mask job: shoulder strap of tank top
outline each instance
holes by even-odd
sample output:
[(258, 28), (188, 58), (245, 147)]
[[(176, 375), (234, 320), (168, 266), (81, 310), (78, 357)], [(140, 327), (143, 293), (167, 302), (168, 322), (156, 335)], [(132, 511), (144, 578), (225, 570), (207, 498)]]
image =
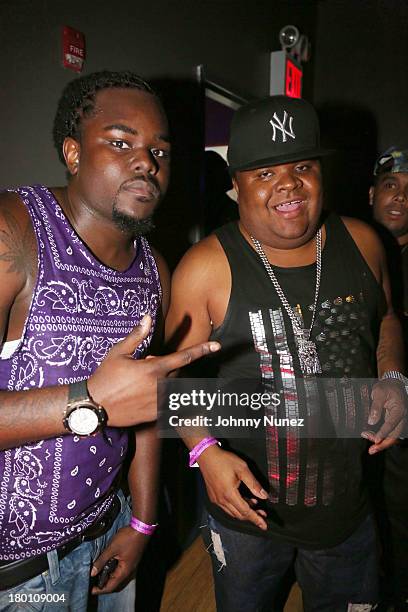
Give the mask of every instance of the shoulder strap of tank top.
[(334, 274), (343, 274), (342, 270), (346, 270), (348, 277), (353, 278), (355, 282), (360, 285), (367, 298), (378, 303), (379, 312), (382, 312), (384, 305), (384, 295), (383, 290), (376, 278), (342, 219), (337, 214), (330, 214), (325, 221), (325, 225), (327, 233), (327, 246), (324, 250), (325, 261), (330, 263), (329, 265)]
[[(257, 262), (257, 256), (255, 252), (247, 242), (243, 236), (236, 221), (234, 221), (223, 226), (217, 229), (215, 233), (228, 259), (231, 269), (235, 269), (236, 265), (240, 270), (248, 261)], [(249, 257), (243, 257), (243, 254), (249, 255)]]
[[(363, 268), (370, 271), (370, 275), (373, 275), (361, 252), (341, 217), (334, 213), (330, 213), (325, 220), (325, 224), (327, 235), (327, 254), (333, 255), (334, 253), (341, 258), (343, 265), (357, 266), (360, 270)], [(337, 245), (341, 245), (341, 252), (340, 252)]]

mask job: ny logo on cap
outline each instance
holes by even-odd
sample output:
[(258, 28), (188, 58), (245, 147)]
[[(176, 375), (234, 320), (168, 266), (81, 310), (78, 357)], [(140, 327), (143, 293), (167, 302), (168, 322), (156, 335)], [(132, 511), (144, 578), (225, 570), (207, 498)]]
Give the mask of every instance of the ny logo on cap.
[[(283, 121), (280, 120), (275, 112), (272, 119), (268, 122), (272, 125), (273, 131), (272, 139), (275, 143), (278, 129), (281, 133), (282, 137), (282, 142), (287, 142), (287, 135), (294, 139), (296, 138), (295, 134), (293, 131), (293, 117), (288, 115), (288, 113), (284, 110)], [(286, 123), (289, 116), (289, 125), (287, 129)]]

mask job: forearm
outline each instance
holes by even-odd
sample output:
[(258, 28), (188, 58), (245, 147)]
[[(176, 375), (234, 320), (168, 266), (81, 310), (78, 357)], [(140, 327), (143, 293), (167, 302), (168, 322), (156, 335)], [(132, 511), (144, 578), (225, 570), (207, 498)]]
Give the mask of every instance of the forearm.
[(178, 428), (178, 434), (182, 439), (189, 451), (190, 451), (201, 442), (204, 438), (211, 437), (211, 433), (208, 429), (204, 428)]
[(6, 449), (20, 446), (29, 442), (41, 440), (66, 434), (67, 432), (63, 424), (63, 415), (67, 405), (68, 391), (68, 386), (60, 386), (24, 391), (0, 391), (0, 449)]
[(140, 426), (135, 430), (136, 442), (136, 451), (129, 468), (128, 479), (129, 488), (132, 500), (132, 514), (142, 521), (148, 524), (154, 524), (156, 519), (160, 461), (161, 441), (158, 437), (156, 424)]
[(405, 368), (405, 364), (403, 340), (402, 328), (398, 317), (393, 313), (385, 316), (382, 321), (380, 331), (380, 335), (377, 350), (377, 362), (378, 376), (381, 377), (386, 371), (393, 370), (404, 372)]

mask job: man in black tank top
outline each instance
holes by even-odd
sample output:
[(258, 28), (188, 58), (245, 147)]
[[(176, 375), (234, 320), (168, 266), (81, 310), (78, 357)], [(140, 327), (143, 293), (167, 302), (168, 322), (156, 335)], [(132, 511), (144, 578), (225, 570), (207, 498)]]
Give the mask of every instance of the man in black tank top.
[[(379, 156), (374, 169), (374, 185), (370, 188), (369, 197), (373, 210), (374, 220), (385, 229), (384, 241), (387, 251), (394, 302), (402, 324), (405, 348), (408, 342), (408, 149), (402, 150), (392, 146)], [(384, 567), (386, 579), (386, 596), (393, 602), (396, 612), (408, 611), (408, 445), (406, 440), (386, 451), (384, 459), (383, 500), (384, 504), (380, 504), (380, 513), (387, 515), (381, 523), (384, 555)]]
[[(401, 377), (403, 353), (399, 323), (391, 308), (384, 254), (374, 230), (356, 220), (322, 215), (323, 195), (319, 157), (326, 153), (320, 146), (317, 114), (306, 101), (277, 96), (246, 105), (237, 112), (232, 123), (228, 159), (238, 198), (240, 221), (225, 226), (193, 247), (185, 256), (174, 273), (172, 299), (166, 327), (169, 339), (185, 332), (179, 347), (212, 337), (223, 345), (215, 364), (219, 377), (231, 379), (258, 379), (265, 389), (281, 393), (279, 411), (299, 424), (280, 436), (278, 424), (263, 419), (262, 436), (255, 435), (249, 425), (244, 437), (226, 439), (220, 448), (209, 430), (194, 430), (183, 436), (190, 453), (190, 465), (197, 462), (206, 485), (208, 517), (204, 537), (212, 553), (217, 609), (224, 612), (276, 610), (276, 593), (285, 574), (294, 561), (306, 611), (370, 610), (377, 600), (377, 572), (374, 529), (365, 493), (361, 463), (371, 440), (370, 455), (393, 444), (402, 431), (405, 392)], [(371, 427), (378, 425), (384, 406), (388, 409), (377, 433), (367, 432), (352, 439), (307, 439), (299, 434), (300, 421), (317, 424), (326, 419), (336, 399), (325, 397), (315, 415), (308, 414), (303, 399), (315, 392), (317, 380), (324, 376), (336, 381), (377, 376), (386, 378), (374, 386), (371, 410), (369, 389), (358, 404), (342, 390), (347, 420), (357, 424), (365, 410)]]

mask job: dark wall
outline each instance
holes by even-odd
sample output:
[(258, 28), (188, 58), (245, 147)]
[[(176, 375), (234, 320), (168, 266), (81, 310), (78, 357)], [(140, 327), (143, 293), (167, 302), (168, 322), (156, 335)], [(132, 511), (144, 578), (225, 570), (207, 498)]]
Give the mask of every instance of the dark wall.
[(383, 150), (393, 144), (408, 147), (408, 124), (407, 117), (408, 95), (408, 0), (324, 0), (318, 3), (317, 32), (314, 51), (314, 84), (313, 99), (321, 112), (326, 141), (340, 151), (331, 162), (335, 175), (331, 198), (336, 208), (349, 214), (364, 216), (367, 212), (367, 192), (371, 179), (373, 163), (377, 152)]
[[(56, 105), (62, 86), (76, 75), (61, 68), (60, 31), (63, 24), (78, 28), (86, 34), (88, 57), (84, 73), (100, 69), (133, 69), (147, 77), (164, 79), (178, 138), (177, 152), (179, 164), (174, 170), (173, 186), (184, 201), (197, 198), (190, 187), (197, 182), (191, 178), (184, 186), (181, 181), (196, 170), (188, 165), (200, 143), (200, 105), (193, 79), (194, 67), (203, 63), (207, 76), (248, 98), (267, 94), (269, 79), (269, 52), (278, 49), (277, 33), (284, 24), (293, 23), (311, 38), (313, 51), (312, 61), (304, 66), (304, 96), (314, 102), (321, 111), (325, 140), (341, 152), (331, 163), (336, 175), (331, 202), (349, 212), (362, 209), (373, 160), (377, 151), (395, 142), (406, 146), (408, 141), (408, 123), (405, 118), (408, 98), (407, 68), (408, 64), (408, 0), (205, 0), (158, 0), (148, 3), (132, 0), (111, 1), (73, 0), (3, 0), (0, 4), (2, 35), (1, 103), (0, 186), (9, 186), (28, 182), (60, 183), (64, 181), (64, 171), (52, 149), (51, 130)], [(195, 212), (189, 202), (189, 212)]]
[[(57, 102), (64, 85), (77, 75), (61, 67), (61, 26), (70, 25), (86, 35), (87, 55), (84, 73), (102, 69), (132, 69), (157, 84), (170, 118), (174, 139), (172, 178), (169, 192), (158, 214), (157, 224), (160, 229), (152, 238), (173, 266), (187, 247), (189, 234), (200, 216), (199, 181), (203, 109), (200, 91), (194, 76), (196, 66), (202, 63), (206, 77), (248, 98), (266, 95), (269, 90), (269, 53), (279, 48), (278, 33), (282, 26), (293, 21), (308, 33), (315, 22), (314, 2), (308, 3), (291, 0), (157, 0), (150, 2), (135, 0), (69, 0), (3, 0), (0, 4), (0, 19), (2, 27), (1, 62), (1, 92), (0, 187), (37, 182), (53, 185), (65, 182), (64, 170), (52, 146), (51, 130)], [(308, 78), (308, 88), (310, 96), (312, 80)]]
[[(36, 181), (51, 184), (61, 182), (65, 175), (53, 152), (50, 134), (56, 105), (61, 89), (76, 73), (62, 69), (60, 57), (60, 30), (62, 25), (71, 25), (86, 34), (87, 58), (84, 73), (102, 69), (133, 69), (147, 78), (162, 78), (180, 80), (191, 79), (196, 65), (203, 64), (209, 77), (245, 96), (260, 96), (268, 94), (269, 66), (269, 51), (278, 48), (277, 33), (286, 22), (290, 2), (265, 0), (157, 0), (150, 2), (135, 0), (98, 0), (15, 0), (8, 2), (0, 2), (0, 19), (2, 26), (1, 62), (1, 121), (2, 125), (0, 185), (7, 186)], [(301, 21), (311, 19), (309, 13), (293, 2)], [(188, 122), (189, 94), (188, 89), (184, 102)]]

